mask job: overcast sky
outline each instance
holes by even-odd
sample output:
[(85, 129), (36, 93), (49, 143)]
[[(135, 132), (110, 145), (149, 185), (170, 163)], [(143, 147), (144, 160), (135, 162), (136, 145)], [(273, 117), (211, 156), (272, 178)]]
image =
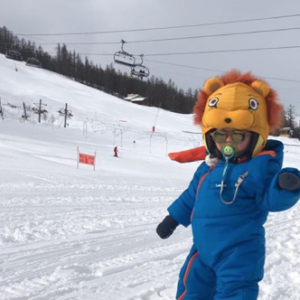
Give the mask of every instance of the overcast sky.
[[(169, 55), (174, 53), (274, 47), (300, 46), (300, 16), (231, 24), (219, 24), (207, 26), (198, 26), (175, 29), (101, 34), (34, 36), (27, 35), (37, 33), (45, 34), (56, 33), (81, 33), (128, 30), (214, 23), (300, 14), (300, 1), (294, 0), (277, 1), (271, 0), (254, 0), (250, 1), (232, 0), (153, 0), (149, 1), (139, 0), (28, 0), (0, 0), (0, 26), (5, 26), (15, 34), (31, 40), (53, 54), (55, 46), (45, 43), (66, 43), (69, 50), (75, 50), (103, 67), (113, 62), (113, 53), (120, 50), (121, 44), (93, 45), (72, 45), (67, 43), (76, 42), (95, 43), (127, 41), (124, 50), (133, 54), (145, 54), (145, 64), (150, 70), (151, 74), (167, 81), (171, 78), (179, 88), (186, 90), (190, 87), (194, 90), (202, 86), (205, 79), (221, 74), (233, 68), (248, 71), (265, 78), (279, 93), (282, 102), (285, 106), (294, 105), (300, 116), (300, 48), (275, 50), (176, 55)], [(299, 28), (299, 30), (292, 30), (263, 33), (156, 42), (145, 42), (133, 43), (133, 41), (190, 37), (197, 36), (279, 29), (284, 28)], [(130, 71), (128, 67), (114, 64), (115, 68), (123, 72)], [(105, 54), (107, 55), (84, 55), (87, 53)], [(168, 55), (150, 56), (164, 53)], [(277, 78), (286, 80), (276, 80), (271, 78)]]

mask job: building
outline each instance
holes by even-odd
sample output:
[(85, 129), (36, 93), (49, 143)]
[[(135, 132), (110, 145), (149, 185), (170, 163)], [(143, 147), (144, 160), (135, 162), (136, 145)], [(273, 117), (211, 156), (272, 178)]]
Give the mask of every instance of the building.
[(124, 100), (129, 101), (133, 103), (140, 104), (146, 104), (146, 101), (147, 97), (144, 97), (138, 94), (128, 94), (127, 97), (124, 98)]
[(284, 127), (279, 130), (280, 132), (280, 136), (290, 137), (291, 129), (291, 127)]

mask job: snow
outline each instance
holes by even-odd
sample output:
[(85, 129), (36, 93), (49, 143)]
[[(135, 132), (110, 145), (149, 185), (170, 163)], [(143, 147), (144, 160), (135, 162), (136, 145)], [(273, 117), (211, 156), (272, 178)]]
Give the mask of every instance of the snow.
[[(191, 231), (180, 226), (168, 240), (160, 240), (155, 232), (155, 228), (165, 215), (167, 207), (187, 186), (199, 163), (181, 164), (170, 161), (166, 154), (173, 151), (184, 150), (203, 144), (200, 135), (186, 132), (200, 132), (193, 124), (191, 115), (182, 115), (130, 103), (77, 83), (60, 75), (41, 69), (29, 67), (23, 63), (11, 61), (0, 55), (0, 95), (4, 112), (4, 120), (0, 120), (0, 208), (0, 299), (64, 300), (68, 299), (143, 300), (174, 299), (179, 271), (192, 244)], [(267, 255), (264, 281), (260, 285), (260, 300), (298, 300), (300, 289), (300, 231), (299, 204), (286, 212), (271, 214), (266, 225), (267, 239)], [(300, 167), (300, 141), (293, 139), (281, 138), (285, 146), (285, 166)], [(32, 114), (29, 121), (21, 119), (23, 102), (33, 107), (41, 98), (50, 116), (39, 125), (36, 114)], [(96, 150), (96, 171), (92, 166), (80, 164), (77, 170), (77, 147), (84, 153), (93, 155)], [(63, 119), (57, 112), (66, 102), (73, 115), (67, 128), (63, 128)], [(120, 158), (113, 157), (113, 149), (116, 144), (120, 152)], [(151, 129), (155, 122), (156, 132), (151, 138)], [(8, 102), (18, 108), (9, 107)]]

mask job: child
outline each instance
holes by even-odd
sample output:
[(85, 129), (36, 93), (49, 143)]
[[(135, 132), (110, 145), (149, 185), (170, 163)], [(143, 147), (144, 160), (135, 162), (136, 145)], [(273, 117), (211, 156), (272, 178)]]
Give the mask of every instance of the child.
[(202, 126), (202, 133), (208, 155), (196, 172), (189, 186), (168, 209), (169, 215), (157, 226), (157, 233), (162, 238), (168, 238), (179, 224), (187, 226), (191, 224), (194, 243), (180, 273), (176, 299), (183, 300), (255, 300), (258, 296), (258, 283), (263, 277), (263, 269), (265, 257), (265, 234), (263, 226), (267, 219), (268, 213), (290, 209), (300, 198), (300, 172), (294, 168), (282, 168), (283, 158), (283, 145), (280, 141), (267, 140), (269, 133), (280, 127), (282, 107), (277, 101), (277, 94), (264, 81), (255, 77), (250, 73), (242, 74), (234, 70), (218, 78), (212, 78), (205, 83), (204, 89), (200, 91), (195, 109), (195, 123)]

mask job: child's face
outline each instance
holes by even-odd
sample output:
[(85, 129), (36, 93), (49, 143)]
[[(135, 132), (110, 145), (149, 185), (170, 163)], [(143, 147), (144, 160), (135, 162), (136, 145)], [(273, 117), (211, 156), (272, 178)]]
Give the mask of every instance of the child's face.
[(232, 146), (235, 150), (236, 156), (237, 156), (246, 150), (250, 143), (251, 139), (251, 133), (252, 132), (235, 129), (228, 128), (225, 128), (217, 130), (211, 134), (218, 150), (219, 150), (221, 153), (223, 148), (227, 145), (228, 145)]

